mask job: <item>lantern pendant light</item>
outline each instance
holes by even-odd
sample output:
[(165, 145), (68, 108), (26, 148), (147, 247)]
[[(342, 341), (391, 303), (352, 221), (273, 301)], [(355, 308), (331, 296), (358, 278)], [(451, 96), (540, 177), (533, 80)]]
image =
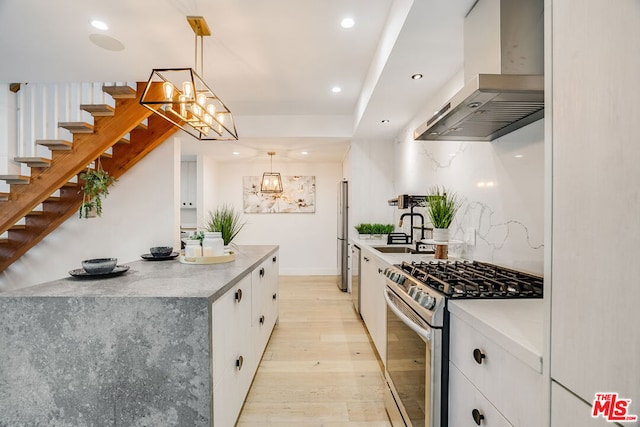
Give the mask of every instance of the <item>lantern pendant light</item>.
[(261, 183), (261, 193), (282, 193), (283, 191), (281, 176), (279, 172), (273, 172), (272, 161), (273, 156), (277, 153), (274, 152), (270, 152), (266, 153), (270, 156), (270, 172), (264, 172)]
[[(188, 16), (187, 20), (195, 33), (195, 68), (200, 64), (200, 74), (196, 73), (194, 68), (179, 68), (153, 69), (140, 100), (141, 104), (199, 140), (238, 140), (234, 119), (230, 111), (220, 98), (216, 96), (202, 78), (204, 58), (203, 37), (212, 35), (203, 16)], [(198, 42), (200, 46), (200, 54), (198, 57)]]

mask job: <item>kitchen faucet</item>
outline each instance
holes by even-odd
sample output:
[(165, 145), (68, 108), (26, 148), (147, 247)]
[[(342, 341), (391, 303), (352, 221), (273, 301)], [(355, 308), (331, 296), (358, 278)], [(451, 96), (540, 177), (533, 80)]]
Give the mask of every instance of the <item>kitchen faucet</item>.
[(400, 218), (398, 226), (402, 228), (403, 222), (403, 218), (406, 216), (410, 216), (410, 226), (409, 243), (413, 243), (413, 232), (414, 222), (413, 218), (416, 216), (421, 219), (421, 240), (425, 239), (424, 231), (425, 229), (424, 224), (425, 226), (424, 216), (420, 213), (413, 213), (414, 206), (412, 204), (410, 213), (403, 213)]

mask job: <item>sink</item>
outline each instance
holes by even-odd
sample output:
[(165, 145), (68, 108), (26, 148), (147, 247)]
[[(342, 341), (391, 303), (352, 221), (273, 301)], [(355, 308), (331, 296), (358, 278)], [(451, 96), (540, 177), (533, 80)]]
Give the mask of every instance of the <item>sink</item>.
[(373, 249), (377, 250), (383, 253), (404, 253), (415, 254), (420, 253), (415, 250), (415, 249), (407, 247), (403, 247), (397, 246), (398, 247), (390, 246), (380, 246), (376, 247), (373, 247)]

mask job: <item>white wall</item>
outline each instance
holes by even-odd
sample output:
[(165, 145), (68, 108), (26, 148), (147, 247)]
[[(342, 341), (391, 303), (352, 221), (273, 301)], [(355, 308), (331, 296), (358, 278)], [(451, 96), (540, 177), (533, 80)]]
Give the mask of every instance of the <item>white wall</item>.
[(351, 176), (346, 178), (350, 181), (350, 236), (354, 238), (357, 234), (353, 226), (362, 223), (376, 223), (389, 224), (394, 223), (394, 212), (398, 209), (388, 206), (388, 200), (394, 198), (399, 194), (394, 187), (394, 141), (381, 141), (359, 140), (351, 142), (348, 165), (346, 169)]
[(80, 268), (82, 259), (101, 257), (117, 257), (120, 264), (140, 259), (139, 255), (148, 253), (151, 246), (171, 245), (179, 249), (179, 200), (180, 164), (179, 141), (170, 138), (143, 159), (116, 182), (110, 190), (109, 196), (104, 200), (102, 217), (91, 219), (80, 219), (74, 215), (0, 274), (0, 291), (24, 287), (67, 276), (70, 270)]
[(424, 194), (434, 185), (443, 186), (463, 197), (465, 202), (456, 217), (451, 229), (452, 239), (467, 240), (471, 243), (475, 234), (475, 245), (461, 245), (450, 249), (451, 254), (512, 267), (542, 274), (544, 250), (544, 119), (491, 142), (414, 141), (412, 135), (413, 128), (409, 126), (405, 135), (398, 140), (396, 147), (395, 185), (399, 193)]
[[(274, 165), (274, 170), (284, 175), (312, 175), (316, 177), (316, 213), (242, 214), (248, 223), (232, 243), (239, 244), (273, 244), (280, 245), (280, 273), (284, 275), (337, 275), (337, 199), (338, 183), (342, 178), (342, 163), (285, 163), (279, 162)], [(214, 195), (215, 205), (229, 203), (242, 212), (242, 176), (261, 176), (265, 170), (262, 162), (255, 163), (247, 162), (234, 162), (232, 163), (218, 163), (215, 184), (211, 189)]]

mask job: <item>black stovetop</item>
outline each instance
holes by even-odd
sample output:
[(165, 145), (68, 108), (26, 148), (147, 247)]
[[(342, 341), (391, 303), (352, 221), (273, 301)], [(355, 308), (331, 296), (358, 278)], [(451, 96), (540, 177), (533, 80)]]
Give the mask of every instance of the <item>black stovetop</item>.
[(516, 298), (543, 298), (543, 278), (538, 276), (487, 263), (475, 261), (450, 261), (444, 262), (432, 261), (430, 262), (415, 262), (409, 263), (405, 262), (397, 266), (406, 273), (429, 287), (437, 290), (449, 298), (479, 298), (483, 299)]

